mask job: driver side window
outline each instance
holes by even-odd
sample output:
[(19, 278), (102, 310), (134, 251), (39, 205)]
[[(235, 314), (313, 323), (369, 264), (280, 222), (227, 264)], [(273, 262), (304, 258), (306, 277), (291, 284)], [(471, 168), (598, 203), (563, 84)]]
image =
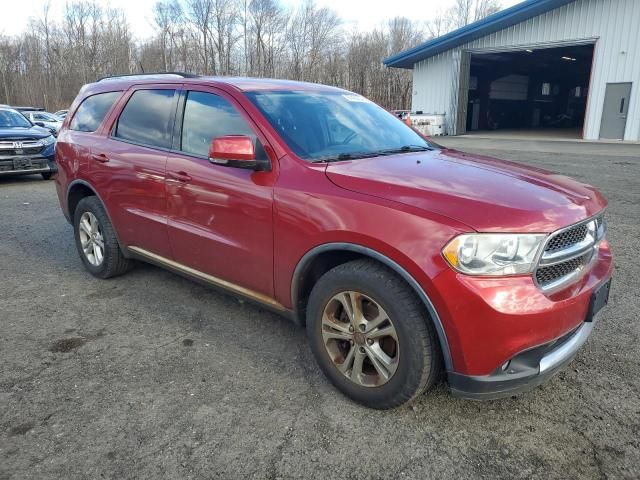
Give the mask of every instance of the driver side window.
[(224, 98), (216, 94), (194, 91), (189, 91), (185, 102), (181, 140), (181, 151), (203, 157), (208, 157), (210, 143), (214, 138), (226, 135), (247, 135), (256, 143), (256, 155), (262, 150), (255, 134), (251, 128), (232, 104)]

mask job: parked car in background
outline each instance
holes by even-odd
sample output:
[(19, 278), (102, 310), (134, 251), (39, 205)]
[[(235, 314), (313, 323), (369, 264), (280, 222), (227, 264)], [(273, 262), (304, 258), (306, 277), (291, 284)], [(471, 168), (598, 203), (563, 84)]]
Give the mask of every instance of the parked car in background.
[(13, 106), (11, 107), (10, 107), (22, 113), (25, 112), (40, 112), (45, 111), (45, 109), (41, 107), (21, 106)]
[(174, 75), (108, 79), (84, 87), (74, 103), (58, 139), (56, 187), (62, 210), (73, 226), (76, 246), (87, 271), (101, 279), (125, 273), (136, 258), (252, 299), (305, 325), (313, 354), (330, 381), (351, 398), (373, 408), (391, 408), (412, 400), (436, 383), (444, 368), (452, 393), (466, 398), (487, 399), (509, 396), (533, 388), (567, 365), (592, 332), (599, 311), (607, 302), (613, 263), (603, 215), (607, 202), (595, 188), (569, 178), (513, 163), (439, 147), (366, 98), (341, 89), (308, 83), (261, 79), (203, 78)]
[(68, 110), (64, 109), (62, 110), (56, 111), (53, 115), (57, 117), (62, 120), (67, 116), (68, 112)]
[(44, 108), (39, 107), (19, 106), (12, 106), (14, 107), (9, 107), (21, 113), (33, 124), (46, 129), (56, 138), (61, 125), (51, 125), (47, 122), (39, 121), (32, 121), (31, 117), (33, 113), (37, 113), (44, 112)]
[(54, 136), (58, 136), (57, 135), (62, 125), (62, 120), (50, 113), (42, 111), (20, 111), (32, 124), (39, 125), (46, 127), (51, 131)]
[(40, 173), (45, 180), (49, 179), (56, 170), (54, 160), (55, 139), (47, 129), (32, 124), (20, 113), (14, 109), (0, 107), (0, 176), (11, 175), (19, 175)]
[[(45, 112), (44, 108), (40, 107), (24, 106), (12, 106), (14, 107), (9, 107), (20, 112), (22, 114), (31, 122), (38, 126), (46, 128), (56, 137), (59, 130), (59, 125), (48, 125), (49, 122), (37, 121), (32, 121), (32, 114)], [(56, 117), (56, 124), (58, 120)]]

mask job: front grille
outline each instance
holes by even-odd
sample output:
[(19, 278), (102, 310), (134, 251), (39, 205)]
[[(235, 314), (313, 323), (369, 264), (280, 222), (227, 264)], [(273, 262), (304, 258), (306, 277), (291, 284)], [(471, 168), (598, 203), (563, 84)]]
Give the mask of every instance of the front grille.
[(592, 255), (591, 251), (577, 258), (576, 258), (560, 263), (544, 267), (538, 268), (536, 272), (536, 281), (541, 285), (549, 284), (559, 279), (569, 275), (581, 268), (588, 263)]
[(551, 234), (545, 245), (543, 252), (539, 260), (534, 276), (536, 284), (544, 291), (554, 290), (578, 278), (579, 272), (588, 266), (597, 250), (598, 242), (604, 237), (606, 230), (606, 223), (602, 214), (595, 218), (584, 221)]
[[(17, 139), (3, 139), (0, 143), (0, 157), (16, 157), (32, 155), (36, 155), (42, 151), (44, 147), (42, 143), (38, 140), (33, 138), (25, 139), (15, 138)], [(15, 144), (21, 145), (19, 147)]]
[(21, 149), (0, 149), (0, 157), (14, 157), (26, 155), (35, 155), (41, 152), (43, 148), (42, 146), (31, 146), (29, 147), (25, 147)]
[(570, 247), (582, 241), (586, 238), (588, 231), (588, 224), (584, 223), (570, 228), (558, 234), (550, 239), (545, 248), (545, 252), (556, 252)]
[(7, 143), (11, 143), (16, 141), (21, 142), (29, 142), (38, 141), (32, 137), (26, 136), (3, 136), (1, 140), (0, 139), (0, 144)]

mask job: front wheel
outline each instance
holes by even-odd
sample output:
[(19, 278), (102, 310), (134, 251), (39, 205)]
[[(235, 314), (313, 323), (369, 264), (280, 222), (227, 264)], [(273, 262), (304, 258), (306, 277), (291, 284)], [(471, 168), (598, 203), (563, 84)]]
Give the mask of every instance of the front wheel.
[(320, 367), (334, 385), (345, 394), (356, 401), (372, 408), (387, 409), (412, 401), (435, 383), (441, 373), (441, 354), (433, 326), (422, 304), (408, 285), (391, 270), (371, 260), (356, 260), (336, 267), (321, 277), (312, 290), (307, 307), (307, 330), (313, 353)]

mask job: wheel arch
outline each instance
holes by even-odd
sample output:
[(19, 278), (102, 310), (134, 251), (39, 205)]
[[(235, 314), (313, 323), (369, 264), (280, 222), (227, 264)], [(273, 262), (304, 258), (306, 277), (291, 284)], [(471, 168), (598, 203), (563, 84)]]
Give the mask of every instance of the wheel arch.
[(104, 207), (104, 203), (96, 191), (94, 187), (84, 180), (77, 179), (70, 183), (67, 189), (66, 196), (66, 208), (68, 217), (71, 223), (73, 223), (74, 214), (77, 206), (81, 199), (88, 196), (94, 196), (98, 197), (103, 205)]
[(320, 245), (307, 252), (299, 261), (294, 271), (291, 288), (291, 298), (294, 311), (294, 318), (299, 324), (304, 324), (305, 299), (315, 282), (314, 268), (320, 263), (322, 267), (323, 273), (338, 265), (357, 258), (371, 258), (388, 267), (406, 281), (422, 302), (426, 309), (436, 330), (446, 371), (452, 371), (452, 362), (450, 350), (445, 330), (433, 303), (427, 294), (417, 281), (399, 264), (385, 255), (373, 249), (357, 244), (339, 242)]
[(103, 207), (109, 221), (113, 227), (121, 251), (126, 258), (130, 258), (130, 255), (120, 240), (119, 234), (105, 203), (98, 192), (90, 183), (85, 180), (80, 179), (76, 179), (68, 185), (66, 198), (68, 219), (73, 226), (75, 210), (81, 199), (90, 196), (94, 196), (99, 200)]

